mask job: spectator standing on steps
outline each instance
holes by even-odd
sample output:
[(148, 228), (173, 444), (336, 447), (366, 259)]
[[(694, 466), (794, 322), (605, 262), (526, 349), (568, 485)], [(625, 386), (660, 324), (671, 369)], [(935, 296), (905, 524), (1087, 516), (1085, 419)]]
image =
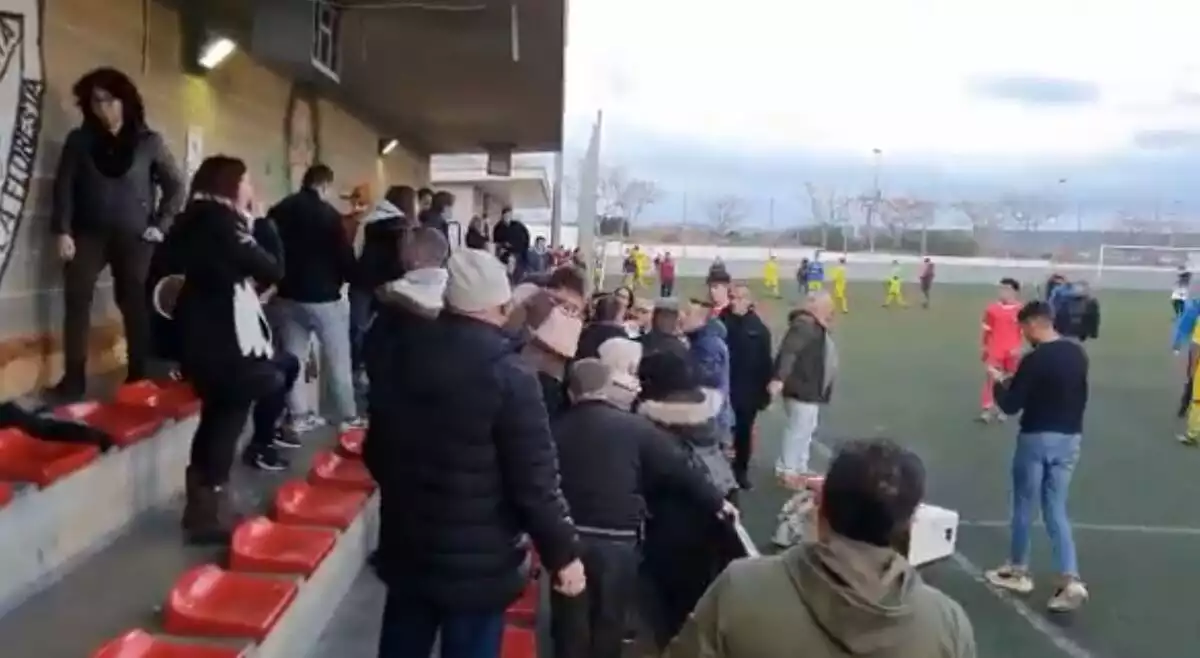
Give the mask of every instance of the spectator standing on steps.
[(1068, 493), (1072, 475), (1080, 456), (1083, 420), (1088, 398), (1088, 358), (1079, 342), (1064, 339), (1055, 329), (1055, 319), (1047, 303), (1035, 300), (1025, 305), (1018, 316), (1024, 336), (1033, 349), (1023, 357), (1012, 376), (992, 366), (991, 373), (996, 382), (994, 393), (997, 406), (1006, 414), (1022, 413), (1012, 463), (1012, 508), (1009, 562), (985, 574), (989, 582), (998, 587), (1023, 594), (1033, 592), (1034, 584), (1030, 572), (1030, 531), (1035, 515), (1035, 506), (1040, 499), (1042, 516), (1050, 540), (1057, 581), (1047, 608), (1053, 612), (1071, 612), (1087, 601), (1089, 593), (1080, 577), (1072, 531), (1067, 510)]
[(531, 244), (530, 232), (523, 222), (514, 218), (512, 208), (506, 207), (502, 210), (500, 218), (492, 230), (492, 240), (496, 256), (505, 264), (511, 280), (515, 283), (521, 281), (524, 275), (527, 257)]
[(82, 124), (67, 134), (54, 178), (51, 227), (64, 268), (64, 376), (54, 389), (57, 395), (67, 399), (82, 397), (86, 389), (88, 337), (96, 282), (105, 267), (111, 267), (115, 300), (122, 316), (128, 353), (128, 382), (145, 378), (150, 352), (150, 318), (144, 293), (154, 246), (163, 240), (166, 225), (184, 205), (185, 182), (161, 135), (147, 126), (142, 97), (133, 82), (123, 73), (113, 68), (98, 68), (83, 76), (72, 88), (76, 103), (83, 116)]
[(421, 211), (418, 216), (420, 225), (438, 230), (448, 239), (448, 230), (449, 222), (452, 218), (453, 207), (455, 199), (452, 193), (445, 191), (437, 191), (433, 196), (429, 208)]
[(507, 608), (527, 585), (521, 536), (528, 533), (558, 592), (573, 597), (586, 587), (578, 537), (560, 490), (556, 453), (537, 378), (522, 362), (512, 336), (503, 329), (512, 297), (504, 266), (487, 252), (462, 248), (450, 257), (444, 310), (426, 341), (396, 342), (385, 357), (397, 367), (381, 367), (381, 381), (371, 394), (389, 396), (374, 418), (365, 449), (387, 446), (382, 459), (370, 458), (383, 500), (377, 570), (388, 589), (378, 655), (382, 658), (429, 658), (437, 638), (442, 658), (499, 658)]
[[(364, 425), (358, 415), (353, 384), (349, 302), (343, 292), (344, 287), (354, 279), (357, 267), (352, 246), (342, 227), (340, 213), (326, 201), (332, 190), (335, 175), (327, 165), (317, 164), (305, 171), (301, 190), (281, 200), (268, 213), (276, 225), (286, 256), (284, 279), (279, 283), (276, 301), (285, 349), (303, 362), (308, 358), (312, 334), (316, 334), (320, 344), (321, 374), (333, 396), (334, 418), (342, 431)], [(310, 410), (300, 388), (294, 387), (288, 402), (297, 433), (321, 424), (316, 412)]]
[(171, 231), (171, 242), (165, 245), (183, 282), (171, 314), (178, 331), (182, 372), (195, 388), (202, 402), (200, 420), (193, 438), (186, 482), (186, 501), (182, 525), (190, 544), (227, 543), (235, 522), (226, 488), (240, 438), (254, 407), (255, 432), (244, 458), (250, 465), (266, 470), (280, 470), (286, 466), (275, 450), (280, 444), (274, 430), (285, 406), (286, 392), (299, 374), (299, 360), (275, 352), (256, 288), (270, 286), (283, 276), (283, 264), (253, 238), (254, 218), (244, 212), (252, 195), (245, 164), (234, 158), (216, 156), (206, 159), (196, 173), (192, 200)]
[(976, 658), (976, 647), (972, 625), (960, 605), (940, 591), (924, 583), (919, 572), (892, 547), (895, 538), (907, 533), (924, 491), (924, 468), (917, 456), (888, 440), (852, 441), (841, 447), (830, 465), (821, 494), (817, 542), (797, 545), (777, 555), (735, 561), (715, 580), (665, 654), (666, 658)]

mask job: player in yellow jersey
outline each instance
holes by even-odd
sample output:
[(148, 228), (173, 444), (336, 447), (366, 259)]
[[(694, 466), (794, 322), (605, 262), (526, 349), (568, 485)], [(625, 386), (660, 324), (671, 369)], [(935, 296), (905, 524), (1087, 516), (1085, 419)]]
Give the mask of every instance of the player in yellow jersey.
[(832, 295), (835, 307), (840, 312), (844, 314), (848, 312), (848, 306), (846, 270), (846, 257), (841, 257), (830, 271), (830, 277), (832, 288)]
[(889, 308), (896, 305), (902, 308), (907, 306), (903, 296), (903, 281), (900, 270), (900, 266), (898, 261), (893, 261), (891, 273), (885, 283), (885, 299), (882, 307)]
[(652, 265), (651, 260), (647, 253), (643, 251), (637, 246), (635, 246), (635, 252), (636, 278), (635, 283), (639, 288), (645, 286), (647, 282), (647, 277)]
[(777, 261), (775, 255), (771, 254), (767, 262), (764, 264), (762, 277), (764, 287), (770, 295), (776, 298), (781, 298), (779, 275), (779, 266)]

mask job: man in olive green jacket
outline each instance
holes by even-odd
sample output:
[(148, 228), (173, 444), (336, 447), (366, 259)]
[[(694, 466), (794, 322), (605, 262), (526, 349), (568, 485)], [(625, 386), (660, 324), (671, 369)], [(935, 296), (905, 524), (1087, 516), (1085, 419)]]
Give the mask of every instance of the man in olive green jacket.
[(924, 583), (914, 568), (892, 547), (905, 536), (924, 489), (924, 473), (919, 458), (888, 440), (847, 442), (834, 459), (825, 481), (820, 509), (820, 539), (815, 543), (798, 545), (778, 555), (735, 561), (712, 585), (666, 653), (668, 658), (976, 658), (973, 629), (963, 609), (945, 594)]

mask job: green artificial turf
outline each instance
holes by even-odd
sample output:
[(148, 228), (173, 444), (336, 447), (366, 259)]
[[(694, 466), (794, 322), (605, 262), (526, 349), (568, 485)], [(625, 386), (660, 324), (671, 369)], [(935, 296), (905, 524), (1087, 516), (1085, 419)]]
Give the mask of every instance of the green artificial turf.
[[(1085, 609), (1069, 617), (1048, 617), (1043, 607), (1051, 592), (1048, 545), (1041, 527), (1034, 531), (1034, 566), (1039, 588), (1025, 603), (1097, 658), (1170, 658), (1200, 655), (1200, 606), (1192, 600), (1200, 591), (1200, 449), (1182, 447), (1173, 440), (1180, 427), (1175, 415), (1183, 377), (1183, 362), (1170, 351), (1171, 316), (1166, 292), (1101, 291), (1102, 321), (1100, 340), (1086, 344), (1091, 360), (1091, 389), (1082, 456), (1072, 487), (1070, 511), (1074, 522), (1095, 526), (1140, 526), (1076, 529), (1080, 565), (1093, 597)], [(833, 401), (818, 430), (818, 440), (832, 447), (849, 437), (887, 436), (910, 447), (923, 458), (928, 472), (928, 502), (959, 511), (964, 521), (957, 546), (961, 554), (977, 567), (988, 568), (1003, 561), (1007, 553), (1008, 477), (1015, 422), (993, 427), (976, 424), (983, 373), (978, 350), (981, 314), (994, 292), (990, 287), (943, 285), (935, 288), (933, 308), (882, 309), (882, 284), (850, 284), (850, 314), (839, 317), (835, 332), (842, 368)], [(953, 562), (927, 567), (926, 579), (961, 601), (975, 624), (982, 658), (1048, 658), (1069, 655)], [(787, 495), (773, 483), (773, 461), (778, 452), (781, 412), (775, 405), (760, 417), (753, 477), (756, 487), (742, 498), (746, 526), (759, 543), (768, 543), (778, 509)], [(792, 290), (782, 300), (764, 299), (759, 286), (760, 312), (778, 339), (797, 296)], [(691, 280), (678, 284), (679, 296), (703, 294), (703, 282)]]

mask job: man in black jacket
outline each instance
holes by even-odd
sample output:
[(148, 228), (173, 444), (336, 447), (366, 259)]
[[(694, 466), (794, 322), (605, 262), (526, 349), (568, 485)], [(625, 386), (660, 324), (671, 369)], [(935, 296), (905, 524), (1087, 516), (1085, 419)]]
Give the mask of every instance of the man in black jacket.
[(1061, 335), (1081, 342), (1098, 338), (1100, 323), (1100, 309), (1098, 301), (1091, 293), (1089, 285), (1084, 281), (1060, 284), (1067, 288), (1055, 292), (1051, 301), (1054, 318), (1054, 328)]
[(559, 488), (557, 458), (537, 377), (522, 365), (515, 343), (502, 327), (512, 296), (503, 266), (489, 253), (463, 248), (449, 258), (445, 308), (426, 340), (390, 344), (385, 364), (372, 388), (372, 402), (379, 400), (366, 439), (364, 458), (371, 464), (383, 498), (377, 571), (388, 587), (378, 655), (387, 658), (428, 658), (439, 630), (443, 658), (491, 658), (499, 655), (506, 607), (519, 596), (528, 581), (521, 568), (526, 556), (520, 538), (527, 533), (560, 592), (576, 596), (586, 586), (576, 532)]
[[(573, 406), (553, 422), (552, 430), (558, 450), (563, 490), (579, 531), (583, 562), (589, 578), (587, 591), (579, 597), (552, 596), (552, 633), (556, 658), (620, 658), (625, 622), (634, 596), (639, 561), (638, 536), (646, 512), (645, 489), (674, 488), (717, 514), (737, 514), (700, 472), (691, 467), (679, 441), (647, 419), (617, 407), (623, 396), (610, 394), (620, 386), (637, 386), (636, 377), (616, 373), (597, 359), (587, 358), (574, 363), (569, 379), (569, 392)], [(632, 382), (620, 382), (619, 377), (628, 377)]]
[[(303, 363), (307, 361), (311, 336), (314, 332), (319, 340), (322, 359), (322, 376), (328, 378), (329, 389), (333, 396), (335, 420), (341, 424), (340, 431), (360, 426), (353, 384), (349, 304), (342, 289), (355, 276), (356, 264), (351, 244), (343, 229), (340, 213), (326, 201), (331, 192), (334, 178), (332, 169), (318, 163), (305, 172), (302, 189), (279, 202), (267, 213), (274, 221), (286, 254), (284, 279), (278, 284), (277, 301), (283, 343), (286, 349)], [(302, 391), (294, 388), (289, 397), (289, 408), (298, 433), (319, 425), (316, 414), (309, 408)]]
[(513, 210), (507, 207), (502, 210), (500, 218), (493, 228), (492, 241), (494, 245), (496, 256), (507, 266), (511, 281), (521, 281), (524, 275), (528, 252), (531, 245), (531, 238), (527, 227), (520, 221), (513, 218)]
[(730, 291), (730, 303), (720, 316), (727, 329), (726, 342), (729, 348), (730, 368), (730, 400), (735, 416), (734, 439), (734, 473), (741, 488), (749, 490), (748, 468), (753, 446), (753, 431), (757, 415), (770, 404), (770, 396), (767, 390), (773, 371), (772, 345), (770, 330), (754, 310), (751, 292), (745, 285), (737, 285)]

